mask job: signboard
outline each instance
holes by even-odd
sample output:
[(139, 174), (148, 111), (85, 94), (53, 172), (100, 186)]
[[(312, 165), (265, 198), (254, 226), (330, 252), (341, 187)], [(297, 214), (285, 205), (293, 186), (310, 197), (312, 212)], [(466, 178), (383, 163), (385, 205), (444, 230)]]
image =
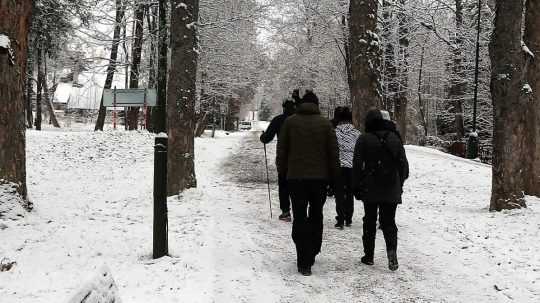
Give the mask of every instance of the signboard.
[(103, 103), (105, 107), (141, 107), (145, 106), (145, 99), (146, 101), (146, 107), (155, 107), (157, 103), (157, 94), (155, 89), (105, 89), (103, 92)]

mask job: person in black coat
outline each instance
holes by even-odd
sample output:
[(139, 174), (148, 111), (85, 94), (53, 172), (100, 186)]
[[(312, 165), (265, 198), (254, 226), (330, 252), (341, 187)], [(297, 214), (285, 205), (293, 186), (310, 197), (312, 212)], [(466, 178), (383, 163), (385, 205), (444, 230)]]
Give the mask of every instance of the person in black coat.
[(373, 265), (376, 230), (377, 212), (380, 212), (379, 220), (385, 239), (390, 270), (398, 270), (397, 249), (397, 234), (398, 230), (395, 221), (397, 205), (402, 203), (402, 189), (405, 181), (409, 175), (409, 169), (406, 154), (400, 137), (383, 118), (379, 110), (374, 109), (369, 111), (366, 117), (365, 134), (361, 135), (356, 143), (353, 162), (353, 190), (356, 198), (364, 202), (363, 237), (364, 255), (361, 260), (363, 264)]
[[(273, 140), (277, 136), (279, 141), (280, 132), (283, 124), (287, 118), (295, 113), (295, 103), (291, 100), (287, 100), (282, 104), (283, 108), (283, 113), (273, 118), (270, 123), (267, 129), (260, 135), (260, 140), (263, 144), (267, 144)], [(287, 183), (286, 176), (278, 173), (278, 184), (279, 192), (280, 208), (282, 212), (278, 219), (289, 222), (291, 221), (290, 206), (290, 195)]]

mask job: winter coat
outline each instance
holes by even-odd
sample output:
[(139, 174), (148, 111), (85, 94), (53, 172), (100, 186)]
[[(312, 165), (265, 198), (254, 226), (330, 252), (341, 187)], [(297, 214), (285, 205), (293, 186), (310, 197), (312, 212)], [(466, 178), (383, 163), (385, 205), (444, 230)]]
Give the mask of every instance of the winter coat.
[(339, 148), (340, 166), (347, 168), (353, 168), (353, 158), (355, 145), (357, 140), (361, 133), (350, 123), (338, 124), (335, 130), (338, 144)]
[[(409, 169), (407, 157), (401, 140), (397, 133), (387, 127), (389, 126), (382, 123), (376, 123), (375, 127), (366, 127), (367, 132), (359, 137), (355, 147), (353, 163), (353, 190), (357, 199), (361, 200), (365, 203), (381, 203), (398, 204), (402, 203), (402, 190), (404, 182), (409, 176)], [(377, 167), (381, 167), (376, 163), (382, 159), (386, 159), (386, 165), (393, 165), (388, 161), (393, 161), (393, 164), (396, 169), (394, 178), (388, 178), (395, 181), (390, 184), (382, 184), (376, 180)], [(385, 142), (386, 147), (384, 147), (379, 138), (383, 138)], [(379, 155), (383, 153), (388, 156), (383, 158)]]
[(331, 124), (326, 118), (322, 117), (317, 104), (311, 103), (303, 103), (298, 106), (295, 116), (294, 114), (286, 120), (282, 128), (278, 143), (277, 164), (279, 174), (286, 174), (288, 180), (295, 179), (320, 179), (334, 182), (339, 175), (339, 155), (336, 136)]
[(272, 119), (270, 123), (265, 132), (261, 133), (260, 140), (263, 144), (267, 144), (273, 140), (276, 134), (279, 140), (279, 136), (281, 128), (286, 119), (290, 116), (290, 114), (284, 113), (282, 114), (277, 116)]

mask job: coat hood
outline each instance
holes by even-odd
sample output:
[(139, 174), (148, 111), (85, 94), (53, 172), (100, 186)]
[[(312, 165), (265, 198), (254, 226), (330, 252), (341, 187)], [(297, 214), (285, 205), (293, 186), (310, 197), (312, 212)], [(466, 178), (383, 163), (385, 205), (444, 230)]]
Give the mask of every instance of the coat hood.
[(318, 105), (313, 103), (301, 103), (297, 108), (296, 113), (302, 115), (319, 115), (320, 113), (320, 111)]

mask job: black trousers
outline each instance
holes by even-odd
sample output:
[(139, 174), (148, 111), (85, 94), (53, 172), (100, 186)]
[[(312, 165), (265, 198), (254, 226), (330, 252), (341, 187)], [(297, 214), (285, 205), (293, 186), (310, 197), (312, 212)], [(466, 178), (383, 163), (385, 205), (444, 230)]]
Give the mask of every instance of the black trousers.
[(341, 177), (339, 181), (336, 185), (335, 194), (336, 207), (337, 219), (338, 223), (351, 222), (352, 220), (354, 209), (354, 199), (352, 189), (352, 168), (341, 167)]
[(385, 239), (387, 252), (388, 251), (397, 249), (397, 234), (398, 230), (395, 219), (397, 204), (383, 203), (364, 203), (365, 214), (363, 220), (363, 237), (362, 237), (365, 255), (369, 257), (373, 257), (374, 253), (376, 233), (377, 213), (379, 210), (380, 214), (380, 224)]
[(293, 217), (292, 237), (296, 246), (297, 254), (297, 263), (298, 267), (311, 267), (315, 257), (321, 250), (323, 231), (323, 207), (326, 200), (326, 188), (327, 182), (324, 180), (307, 180), (289, 180), (289, 186), (291, 194)]
[(280, 208), (282, 212), (289, 212), (290, 210), (290, 195), (288, 183), (286, 176), (287, 175), (278, 174), (278, 184), (279, 194)]

